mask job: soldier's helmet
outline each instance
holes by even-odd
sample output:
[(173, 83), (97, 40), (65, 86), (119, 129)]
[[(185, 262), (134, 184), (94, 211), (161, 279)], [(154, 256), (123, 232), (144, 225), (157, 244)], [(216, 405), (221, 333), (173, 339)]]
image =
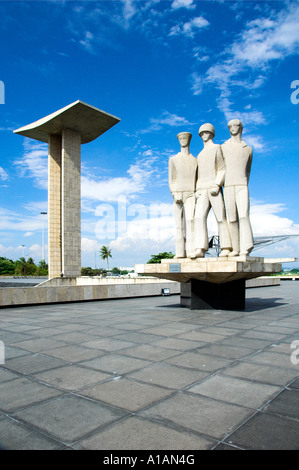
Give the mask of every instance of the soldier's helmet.
[(205, 132), (209, 132), (212, 133), (215, 138), (215, 129), (213, 125), (209, 123), (204, 123), (206, 124), (201, 125), (199, 129), (199, 135), (201, 135), (201, 133), (207, 131)]

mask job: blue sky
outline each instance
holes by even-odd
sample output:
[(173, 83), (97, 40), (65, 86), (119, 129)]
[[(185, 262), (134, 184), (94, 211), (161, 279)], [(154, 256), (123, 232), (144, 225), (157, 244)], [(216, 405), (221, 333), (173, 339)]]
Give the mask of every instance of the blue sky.
[[(174, 251), (172, 201), (168, 186), (168, 158), (180, 150), (176, 134), (184, 130), (192, 133), (190, 152), (196, 157), (203, 147), (197, 131), (203, 122), (211, 122), (216, 128), (215, 143), (221, 143), (229, 138), (227, 123), (231, 118), (240, 117), (244, 126), (243, 138), (253, 149), (253, 163), (250, 181), (251, 215), (254, 236), (299, 234), (298, 180), (299, 176), (298, 102), (299, 94), (299, 1), (161, 0), (54, 1), (0, 1), (1, 68), (0, 78), (4, 86), (4, 96), (0, 96), (0, 140), (0, 255), (14, 259), (32, 256), (37, 263), (42, 256), (43, 211), (47, 211), (47, 145), (15, 134), (14, 130), (45, 116), (79, 99), (118, 117), (122, 120), (105, 134), (91, 143), (82, 146), (82, 266), (105, 267), (105, 263), (99, 259), (98, 252), (102, 245), (109, 244), (112, 251), (111, 266), (130, 266), (147, 261), (152, 254), (162, 251)], [(256, 256), (279, 257), (299, 256), (299, 237), (256, 251)], [(213, 213), (209, 217), (209, 235), (217, 233)], [(45, 240), (47, 222), (45, 217)]]

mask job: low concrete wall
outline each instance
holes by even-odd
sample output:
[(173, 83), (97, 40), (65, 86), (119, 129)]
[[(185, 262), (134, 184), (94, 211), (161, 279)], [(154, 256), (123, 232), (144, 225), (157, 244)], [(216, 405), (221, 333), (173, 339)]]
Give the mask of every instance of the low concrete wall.
[(277, 286), (280, 285), (280, 278), (275, 276), (264, 276), (266, 277), (261, 277), (253, 279), (250, 279), (246, 281), (246, 288), (263, 287)]
[(0, 307), (14, 306), (19, 305), (28, 305), (85, 301), (124, 298), (152, 296), (161, 296), (163, 288), (168, 288), (171, 295), (180, 293), (180, 283), (166, 281), (164, 282), (152, 282), (130, 284), (126, 283), (118, 284), (88, 285), (73, 285), (55, 286), (17, 287), (0, 288)]
[[(95, 281), (91, 279), (87, 280), (84, 285), (80, 285), (82, 279), (78, 278), (69, 279), (65, 278), (61, 278), (42, 283), (34, 287), (4, 287), (0, 288), (0, 308), (12, 306), (31, 305), (99, 300), (115, 299), (150, 296), (158, 296), (162, 295), (162, 289), (168, 288), (170, 295), (180, 294), (180, 283), (152, 278), (122, 279), (115, 280), (109, 279), (99, 279)], [(246, 288), (279, 285), (279, 278), (273, 277), (262, 277), (246, 281)]]

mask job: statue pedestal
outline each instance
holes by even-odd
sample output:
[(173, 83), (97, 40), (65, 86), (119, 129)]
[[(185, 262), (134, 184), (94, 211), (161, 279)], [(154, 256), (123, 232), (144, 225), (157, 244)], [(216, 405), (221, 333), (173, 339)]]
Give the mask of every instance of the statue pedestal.
[(141, 264), (135, 265), (135, 272), (143, 275), (176, 281), (181, 283), (181, 305), (193, 309), (220, 309), (239, 310), (245, 308), (245, 280), (281, 272), (283, 262), (291, 262), (296, 261), (296, 258), (265, 259), (260, 257), (242, 256), (237, 257), (211, 258), (198, 258), (193, 260), (189, 258), (171, 259), (164, 259), (158, 264)]

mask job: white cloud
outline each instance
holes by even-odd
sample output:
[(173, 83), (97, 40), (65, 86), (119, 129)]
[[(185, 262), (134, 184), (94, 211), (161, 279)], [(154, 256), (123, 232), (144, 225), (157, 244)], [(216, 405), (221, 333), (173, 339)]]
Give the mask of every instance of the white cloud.
[(21, 158), (14, 161), (14, 163), (18, 169), (21, 177), (28, 177), (33, 178), (37, 187), (41, 189), (47, 189), (48, 183), (48, 147), (46, 143), (37, 142), (33, 142), (25, 139), (24, 144), (24, 148), (25, 152)]
[(23, 214), (3, 208), (0, 208), (0, 223), (1, 231), (10, 231), (25, 232), (30, 232), (34, 230), (41, 230), (42, 226), (42, 221), (39, 215), (35, 217), (30, 216), (28, 217)]
[[(32, 245), (29, 248), (30, 256), (34, 258), (41, 258), (42, 250), (41, 246), (37, 243)], [(47, 246), (45, 246), (45, 250), (47, 250)]]
[(84, 39), (79, 41), (80, 44), (89, 52), (94, 52), (94, 50), (93, 46), (92, 41), (94, 37), (92, 33), (90, 31), (86, 31), (85, 33), (85, 37)]
[(26, 232), (24, 235), (24, 237), (30, 237), (35, 234), (32, 232)]
[(174, 0), (171, 5), (171, 8), (174, 9), (184, 8), (191, 9), (195, 8), (196, 6), (193, 0)]
[(0, 179), (1, 181), (5, 181), (9, 179), (9, 176), (5, 169), (4, 170), (1, 166), (0, 169)]
[(81, 245), (82, 253), (93, 253), (99, 251), (102, 245), (96, 240), (85, 237), (82, 237), (81, 241)]
[(232, 100), (240, 93), (257, 90), (265, 84), (270, 74), (269, 62), (281, 60), (288, 56), (299, 52), (299, 5), (297, 1), (295, 5), (290, 3), (287, 8), (276, 14), (272, 12), (270, 18), (258, 18), (245, 24), (243, 30), (233, 42), (226, 47), (222, 54), (223, 59), (217, 61), (203, 73), (194, 72), (191, 76), (191, 88), (195, 96), (201, 94), (206, 86), (214, 86), (220, 93), (217, 101), (218, 107), (224, 114), (227, 120), (238, 116), (250, 125), (266, 124), (267, 120), (260, 111), (253, 110), (246, 112), (237, 109)]
[(267, 146), (263, 140), (261, 136), (257, 135), (253, 135), (247, 134), (244, 137), (244, 139), (248, 145), (252, 147), (254, 151), (258, 153), (267, 150)]
[(189, 122), (185, 117), (179, 116), (175, 114), (169, 113), (168, 111), (164, 111), (160, 117), (158, 118), (151, 118), (150, 121), (150, 126), (146, 129), (141, 130), (140, 133), (142, 134), (150, 132), (155, 131), (161, 130), (164, 126), (176, 127), (184, 125), (189, 125), (193, 124)]
[(104, 180), (100, 180), (82, 175), (81, 178), (81, 182), (82, 198), (90, 199), (94, 200), (112, 202), (116, 202), (120, 199), (118, 198), (127, 196), (132, 198), (137, 194), (145, 191), (153, 178), (153, 174), (159, 170), (155, 168), (156, 156), (150, 155), (148, 150), (145, 158), (131, 165), (127, 171), (127, 176), (108, 178)]
[(299, 224), (293, 223), (295, 222), (286, 217), (281, 217), (279, 214), (285, 210), (285, 205), (278, 203), (271, 204), (252, 204), (250, 214), (252, 225), (253, 231), (256, 236), (283, 235), (290, 235), (299, 234)]
[(196, 17), (189, 21), (190, 22), (182, 23), (178, 24), (172, 27), (171, 27), (170, 31), (169, 36), (174, 36), (182, 34), (183, 35), (189, 37), (194, 37), (196, 31), (203, 28), (207, 27), (209, 25), (209, 21), (204, 18), (205, 17), (199, 16), (201, 17)]
[(248, 65), (252, 67), (258, 67), (263, 66), (273, 60), (282, 59), (287, 55), (298, 53), (299, 43), (299, 30), (298, 26), (299, 20), (299, 6), (298, 3), (294, 5), (290, 4), (289, 10), (281, 11), (275, 19), (265, 18), (259, 18), (249, 22), (238, 41), (233, 44), (232, 49), (232, 53), (236, 60), (244, 61)]

